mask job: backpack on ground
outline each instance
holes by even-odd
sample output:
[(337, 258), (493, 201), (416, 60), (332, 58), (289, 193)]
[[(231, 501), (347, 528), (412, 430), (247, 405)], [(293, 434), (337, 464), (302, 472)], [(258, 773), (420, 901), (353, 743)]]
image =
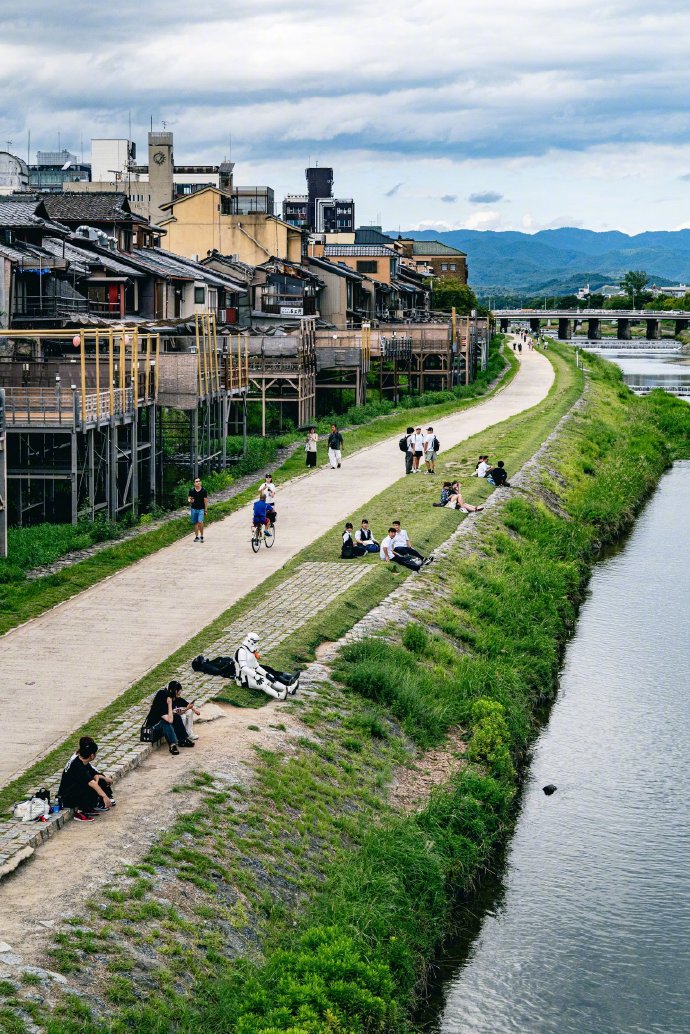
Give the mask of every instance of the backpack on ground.
[(407, 435), (405, 435), (400, 438), (399, 443), (399, 448), (401, 452), (407, 453), (408, 449), (408, 444)]
[(433, 449), (434, 453), (438, 454), (440, 451), (440, 443), (437, 437), (435, 436), (434, 435), (433, 444)]
[(13, 811), (13, 817), (16, 819), (26, 823), (40, 819), (48, 815), (50, 811), (49, 801), (42, 797), (33, 795), (30, 799), (15, 804)]

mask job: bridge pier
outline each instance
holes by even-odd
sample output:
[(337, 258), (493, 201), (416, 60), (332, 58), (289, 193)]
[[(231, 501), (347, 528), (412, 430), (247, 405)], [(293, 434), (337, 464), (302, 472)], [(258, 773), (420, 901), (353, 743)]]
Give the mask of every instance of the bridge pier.
[(648, 340), (658, 340), (660, 336), (660, 321), (657, 319), (646, 319), (646, 335)]
[(588, 321), (588, 339), (593, 340), (601, 340), (601, 320), (598, 318), (590, 318)]
[(540, 327), (540, 318), (530, 318), (529, 322), (530, 330), (533, 334), (538, 334)]
[(619, 318), (617, 321), (617, 340), (630, 340), (631, 338), (630, 320), (625, 318)]
[(510, 324), (510, 321), (507, 319), (501, 318), (500, 321), (499, 329), (502, 334), (508, 333)]
[(558, 318), (558, 338), (562, 340), (570, 340), (572, 336), (572, 323), (570, 319), (564, 318)]
[(688, 330), (690, 327), (690, 319), (676, 319), (675, 324), (675, 335), (678, 336), (682, 332)]

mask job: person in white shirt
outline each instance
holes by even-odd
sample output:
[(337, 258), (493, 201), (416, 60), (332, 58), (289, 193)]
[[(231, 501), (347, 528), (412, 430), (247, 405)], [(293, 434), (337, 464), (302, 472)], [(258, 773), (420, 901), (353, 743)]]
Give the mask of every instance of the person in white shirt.
[(425, 437), (420, 427), (416, 427), (412, 436), (413, 466), (412, 472), (415, 473), (419, 471), (419, 465), (424, 453), (424, 443)]
[(435, 475), (435, 463), (436, 453), (435, 449), (436, 437), (432, 427), (428, 427), (424, 437), (424, 459), (428, 474)]
[(369, 523), (367, 519), (362, 519), (360, 528), (355, 533), (355, 541), (360, 545), (368, 552), (373, 553), (379, 551), (379, 544), (375, 539), (369, 527)]
[(387, 535), (383, 540), (380, 547), (380, 559), (386, 563), (392, 562), (417, 572), (427, 563), (431, 562), (432, 557), (425, 561), (402, 554), (395, 545), (396, 528), (390, 527)]
[(267, 473), (265, 476), (265, 480), (261, 485), (259, 489), (259, 494), (260, 498), (264, 498), (266, 502), (271, 508), (275, 509), (276, 486), (273, 481), (271, 473)]
[(406, 530), (401, 528), (400, 520), (391, 522), (395, 531), (394, 545), (396, 552), (403, 556), (412, 557), (421, 561), (425, 561), (425, 557), (413, 547)]
[(491, 469), (491, 465), (488, 460), (488, 456), (481, 457), (476, 470), (476, 476), (480, 478), (485, 478), (487, 473)]

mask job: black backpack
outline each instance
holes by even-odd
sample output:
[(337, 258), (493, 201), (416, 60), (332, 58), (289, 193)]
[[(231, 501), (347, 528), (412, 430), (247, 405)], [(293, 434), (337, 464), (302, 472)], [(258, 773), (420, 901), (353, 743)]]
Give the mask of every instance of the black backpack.
[(408, 451), (408, 444), (407, 435), (405, 435), (400, 438), (399, 443), (399, 450), (405, 453)]
[(434, 435), (433, 446), (433, 450), (437, 455), (440, 451), (440, 443), (437, 437), (435, 436)]

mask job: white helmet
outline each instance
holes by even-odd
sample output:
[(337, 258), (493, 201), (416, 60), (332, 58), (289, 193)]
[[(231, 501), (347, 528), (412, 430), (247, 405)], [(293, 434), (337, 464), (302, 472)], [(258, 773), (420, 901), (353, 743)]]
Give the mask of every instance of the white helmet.
[(243, 641), (242, 646), (243, 646), (252, 652), (256, 651), (260, 638), (258, 634), (253, 632), (248, 633)]

